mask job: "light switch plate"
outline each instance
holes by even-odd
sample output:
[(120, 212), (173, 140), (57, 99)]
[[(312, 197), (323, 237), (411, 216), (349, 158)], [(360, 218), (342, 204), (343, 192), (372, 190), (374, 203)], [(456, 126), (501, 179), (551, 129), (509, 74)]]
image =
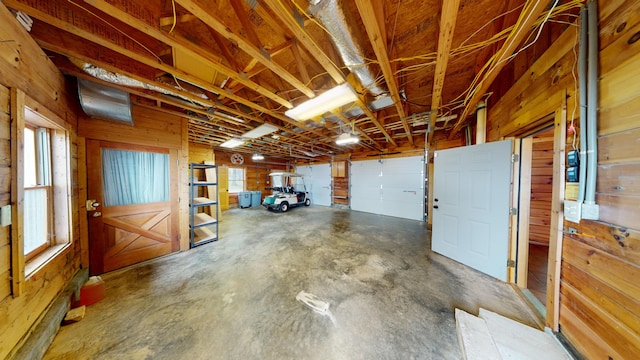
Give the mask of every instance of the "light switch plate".
[(0, 226), (4, 226), (3, 227), (11, 225), (11, 205), (6, 205), (0, 208)]

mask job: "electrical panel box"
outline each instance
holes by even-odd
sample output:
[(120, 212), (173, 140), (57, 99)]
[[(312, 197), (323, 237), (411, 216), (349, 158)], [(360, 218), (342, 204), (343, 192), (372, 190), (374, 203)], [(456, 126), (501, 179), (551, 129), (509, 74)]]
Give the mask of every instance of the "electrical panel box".
[(579, 151), (577, 150), (572, 150), (567, 153), (567, 165), (570, 167), (575, 167), (579, 166)]
[(579, 174), (578, 167), (570, 167), (568, 168), (567, 169), (567, 182), (578, 182), (579, 180)]

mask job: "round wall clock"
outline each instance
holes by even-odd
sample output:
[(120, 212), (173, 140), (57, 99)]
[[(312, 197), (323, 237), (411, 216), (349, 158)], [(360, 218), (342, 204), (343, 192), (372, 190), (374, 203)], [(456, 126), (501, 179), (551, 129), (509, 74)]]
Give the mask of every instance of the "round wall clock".
[(231, 155), (231, 160), (232, 164), (236, 165), (240, 165), (244, 163), (244, 158), (241, 154), (237, 153), (235, 153)]

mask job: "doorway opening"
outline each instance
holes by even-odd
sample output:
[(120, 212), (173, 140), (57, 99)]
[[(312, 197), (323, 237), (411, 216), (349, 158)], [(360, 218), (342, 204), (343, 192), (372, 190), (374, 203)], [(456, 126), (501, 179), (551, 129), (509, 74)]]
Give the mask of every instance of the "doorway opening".
[(518, 231), (518, 246), (517, 275), (516, 283), (522, 290), (525, 296), (544, 319), (546, 312), (545, 306), (547, 297), (547, 276), (549, 257), (550, 231), (552, 208), (552, 204), (554, 145), (554, 127), (550, 125), (528, 134), (522, 137), (520, 143), (521, 148), (519, 208)]

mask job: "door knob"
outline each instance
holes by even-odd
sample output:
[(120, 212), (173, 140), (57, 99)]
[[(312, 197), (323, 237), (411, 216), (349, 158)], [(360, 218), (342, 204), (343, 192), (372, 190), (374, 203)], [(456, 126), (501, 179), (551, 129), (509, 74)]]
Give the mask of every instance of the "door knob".
[(434, 209), (438, 209), (439, 208), (438, 205), (434, 205), (433, 207)]
[(101, 217), (102, 213), (100, 211), (96, 211), (91, 215), (94, 217)]
[(434, 202), (438, 202), (438, 198), (434, 198)]

